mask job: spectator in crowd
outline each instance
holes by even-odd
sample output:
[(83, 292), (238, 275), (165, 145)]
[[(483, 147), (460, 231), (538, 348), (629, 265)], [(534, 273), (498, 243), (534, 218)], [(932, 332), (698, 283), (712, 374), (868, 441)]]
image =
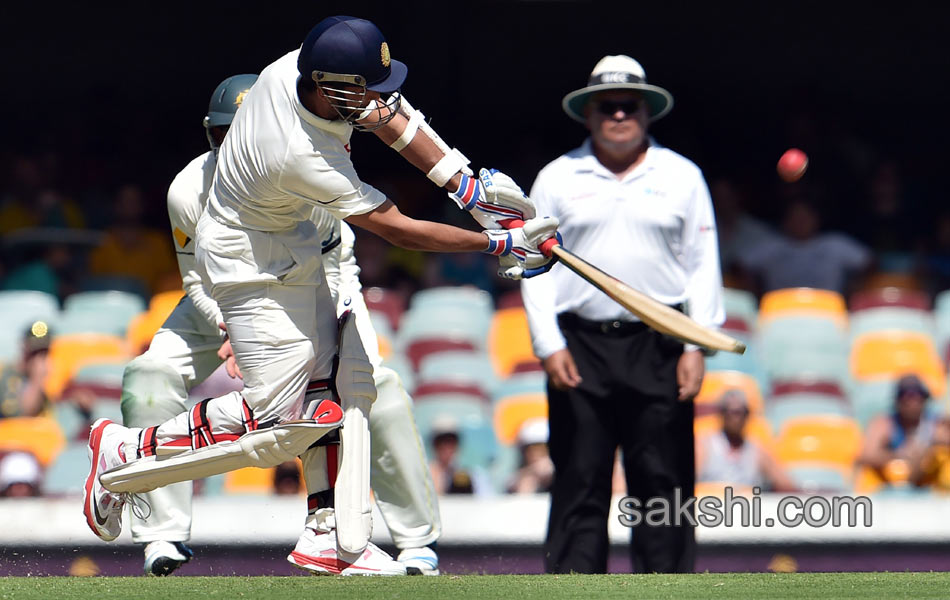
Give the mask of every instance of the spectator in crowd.
[(738, 186), (730, 179), (721, 176), (711, 183), (710, 191), (715, 209), (721, 268), (724, 277), (731, 277), (738, 282), (739, 287), (747, 287), (743, 283), (744, 275), (741, 271), (740, 259), (750, 254), (752, 248), (775, 239), (779, 236), (770, 226), (750, 215), (745, 209), (743, 196)]
[(834, 291), (848, 295), (850, 280), (868, 269), (872, 261), (871, 251), (859, 242), (844, 233), (834, 232), (821, 232), (821, 215), (814, 203), (800, 194), (788, 203), (783, 220), (783, 236), (768, 240), (751, 248), (739, 259), (739, 263), (756, 278), (760, 292), (793, 287), (809, 287)]
[(75, 265), (74, 254), (66, 244), (44, 243), (31, 243), (24, 253), (24, 260), (17, 266), (12, 269), (2, 283), (2, 290), (32, 290), (41, 291), (62, 298), (75, 291)]
[(935, 439), (936, 417), (926, 406), (930, 393), (927, 387), (916, 374), (906, 374), (898, 380), (895, 390), (895, 400), (893, 412), (877, 416), (868, 424), (863, 446), (857, 462), (874, 470), (884, 481), (892, 483), (920, 480), (924, 461)]
[(18, 229), (42, 227), (61, 227), (80, 228), (84, 227), (83, 215), (77, 204), (60, 193), (48, 187), (45, 180), (43, 171), (38, 161), (28, 157), (19, 157), (14, 160), (9, 191), (0, 201), (0, 234), (6, 234)]
[(696, 451), (697, 482), (724, 483), (748, 489), (755, 487), (784, 492), (795, 491), (797, 487), (776, 459), (768, 450), (746, 435), (745, 429), (750, 415), (748, 399), (743, 391), (738, 389), (730, 389), (725, 391), (719, 399), (718, 408), (722, 421), (722, 428), (705, 436), (698, 441)]
[(145, 223), (145, 199), (141, 187), (134, 185), (123, 185), (117, 192), (114, 203), (114, 220), (101, 245), (94, 249), (89, 256), (89, 270), (91, 275), (126, 277), (140, 281), (151, 294), (168, 289), (177, 289), (182, 286), (174, 256), (174, 251), (164, 230), (150, 227)]
[(16, 364), (0, 366), (0, 417), (28, 417), (37, 416), (48, 407), (49, 402), (44, 390), (44, 383), (49, 371), (49, 348), (52, 335), (46, 323), (42, 321), (36, 321), (25, 332), (22, 341), (20, 357)]
[(549, 491), (553, 480), (554, 468), (548, 452), (547, 444), (549, 432), (547, 418), (533, 418), (525, 421), (520, 428), (517, 441), (521, 459), (521, 464), (508, 487), (509, 493), (545, 493)]
[(9, 453), (0, 458), (0, 497), (10, 498), (15, 497), (37, 497), (41, 495), (42, 470), (38, 461), (31, 453), (18, 451)]
[(283, 462), (274, 469), (273, 491), (277, 495), (295, 495), (300, 493), (301, 489), (301, 480), (300, 471), (297, 460)]
[(457, 462), (460, 441), (457, 422), (451, 418), (439, 418), (433, 423), (431, 439), (433, 458), (430, 462), (430, 469), (437, 494), (477, 494), (485, 492), (478, 477), (473, 473), (460, 467)]

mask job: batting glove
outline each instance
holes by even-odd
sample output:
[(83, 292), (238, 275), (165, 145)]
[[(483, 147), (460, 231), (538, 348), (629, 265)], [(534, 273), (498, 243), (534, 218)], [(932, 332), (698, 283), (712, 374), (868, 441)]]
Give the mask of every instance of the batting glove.
[(503, 227), (503, 222), (514, 219), (526, 220), (534, 218), (536, 214), (534, 203), (527, 197), (519, 186), (508, 176), (494, 169), (481, 169), (478, 179), (462, 174), (461, 184), (457, 192), (449, 192), (449, 197), (453, 199), (459, 207), (470, 213), (483, 229), (498, 229)]
[(535, 276), (548, 271), (553, 265), (552, 258), (543, 254), (539, 249), (539, 245), (550, 238), (556, 238), (560, 244), (561, 238), (557, 230), (559, 222), (555, 216), (529, 219), (521, 228), (486, 230), (485, 234), (489, 237), (489, 247), (483, 252), (500, 257), (498, 275), (503, 278), (516, 280)]

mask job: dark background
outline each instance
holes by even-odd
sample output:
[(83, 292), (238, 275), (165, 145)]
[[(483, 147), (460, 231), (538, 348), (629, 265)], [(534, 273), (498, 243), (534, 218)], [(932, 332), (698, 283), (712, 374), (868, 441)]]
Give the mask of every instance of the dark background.
[[(6, 8), (0, 27), (3, 122), (0, 138), (0, 174), (13, 155), (57, 153), (59, 185), (89, 208), (123, 182), (141, 183), (153, 201), (157, 226), (164, 217), (164, 191), (177, 170), (207, 148), (201, 124), (211, 91), (220, 80), (234, 73), (255, 72), (298, 45), (313, 24), (331, 14), (352, 14), (374, 20), (387, 35), (393, 57), (410, 65), (404, 93), (449, 143), (462, 149), (477, 167), (492, 166), (507, 171), (527, 189), (539, 168), (583, 139), (584, 129), (563, 115), (559, 102), (565, 93), (583, 86), (594, 63), (605, 54), (627, 53), (643, 63), (650, 82), (669, 88), (677, 101), (672, 113), (651, 129), (659, 141), (697, 162), (709, 177), (730, 176), (744, 186), (750, 212), (774, 221), (780, 210), (774, 164), (785, 147), (799, 146), (811, 156), (808, 180), (820, 187), (829, 224), (855, 233), (868, 177), (881, 160), (897, 161), (907, 190), (905, 201), (920, 223), (919, 238), (925, 239), (945, 200), (948, 71), (947, 8), (924, 2), (857, 3), (577, 2), (268, 2), (248, 3), (127, 3), (123, 4), (39, 3)], [(355, 135), (354, 161), (363, 179), (388, 192), (408, 213), (429, 217), (435, 201), (442, 211), (444, 197), (372, 136)]]

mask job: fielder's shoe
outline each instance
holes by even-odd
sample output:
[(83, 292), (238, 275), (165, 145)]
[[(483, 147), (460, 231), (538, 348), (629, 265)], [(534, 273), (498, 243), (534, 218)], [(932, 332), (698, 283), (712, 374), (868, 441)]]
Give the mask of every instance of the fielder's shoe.
[(359, 558), (352, 562), (341, 559), (338, 555), (335, 531), (327, 533), (318, 532), (308, 527), (301, 536), (294, 550), (287, 558), (289, 562), (302, 569), (318, 575), (368, 575), (385, 576), (406, 575), (406, 567), (401, 563), (393, 560), (390, 556), (371, 542)]
[(189, 562), (193, 557), (193, 551), (181, 542), (154, 541), (145, 546), (145, 557), (144, 570), (147, 575), (162, 576), (167, 576), (184, 564)]
[(84, 502), (83, 509), (87, 524), (93, 532), (104, 541), (112, 541), (120, 534), (122, 510), (126, 500), (125, 495), (113, 494), (104, 488), (99, 481), (99, 476), (104, 472), (125, 462), (122, 452), (122, 442), (121, 433), (124, 428), (107, 419), (99, 419), (92, 425), (88, 443), (88, 450), (91, 466), (84, 488)]
[(431, 548), (427, 546), (426, 547), (410, 548), (403, 549), (398, 556), (397, 560), (406, 566), (407, 575), (439, 575), (440, 573), (438, 566), (438, 557), (435, 551)]

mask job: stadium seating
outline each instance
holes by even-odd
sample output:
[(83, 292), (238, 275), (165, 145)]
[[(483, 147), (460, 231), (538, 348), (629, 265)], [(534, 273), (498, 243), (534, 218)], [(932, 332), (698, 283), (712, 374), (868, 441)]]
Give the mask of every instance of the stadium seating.
[(0, 419), (0, 452), (20, 450), (32, 453), (42, 465), (46, 466), (56, 457), (66, 443), (63, 433), (56, 420), (48, 415), (37, 417), (16, 417)]
[(429, 356), (445, 352), (463, 352), (474, 353), (478, 351), (479, 347), (476, 347), (471, 341), (467, 340), (440, 338), (420, 338), (412, 341), (405, 349), (404, 352), (414, 370), (418, 371), (421, 363), (425, 359)]
[(546, 375), (542, 372), (525, 372), (523, 373), (517, 373), (499, 382), (494, 391), (493, 399), (496, 403), (499, 399), (509, 396), (532, 393), (542, 394), (546, 394), (546, 386), (547, 380)]
[(840, 323), (825, 316), (798, 314), (780, 317), (776, 316), (762, 324), (759, 329), (757, 346), (758, 358), (767, 376), (773, 380), (806, 379), (818, 379), (846, 383), (848, 378), (848, 339), (845, 331), (839, 327)]
[(527, 364), (536, 365), (540, 364), (533, 352), (529, 327), (526, 314), (524, 308), (509, 308), (496, 311), (492, 319), (488, 340), (488, 351), (494, 365), (496, 375), (502, 378), (509, 376), (521, 365)]
[[(747, 422), (744, 432), (747, 437), (757, 442), (761, 447), (769, 449), (773, 447), (775, 442), (771, 425), (763, 416), (756, 414), (751, 414)], [(719, 414), (708, 414), (701, 416), (697, 416), (694, 420), (694, 436), (697, 441), (705, 436), (718, 431), (722, 430), (722, 420)]]
[(372, 287), (363, 289), (364, 302), (371, 313), (378, 313), (384, 315), (388, 321), (391, 329), (395, 331), (399, 329), (401, 316), (406, 310), (405, 299), (398, 293), (378, 287)]
[(494, 376), (493, 368), (489, 357), (485, 354), (480, 352), (448, 351), (430, 355), (421, 361), (416, 380), (416, 385), (420, 386), (427, 383), (440, 382), (449, 382), (466, 383), (478, 386), (491, 395), (499, 381)]
[(778, 459), (784, 464), (800, 462), (823, 462), (850, 470), (860, 449), (861, 435), (857, 422), (852, 418), (828, 415), (792, 418), (785, 422), (778, 435), (776, 446)]
[(415, 404), (414, 411), (419, 434), (425, 446), (427, 452), (431, 457), (431, 446), (433, 427), (440, 420), (450, 419), (456, 425), (460, 440), (459, 455), (484, 457), (485, 451), (494, 452), (494, 446), (483, 450), (477, 447), (486, 441), (486, 427), (491, 430), (491, 424), (484, 404), (455, 398), (446, 397), (429, 399)]
[(795, 485), (804, 492), (812, 494), (826, 492), (843, 492), (852, 489), (850, 470), (833, 463), (801, 461), (802, 462), (790, 462), (783, 465)]
[(737, 371), (709, 371), (704, 378), (702, 386), (695, 400), (697, 416), (715, 413), (719, 400), (723, 393), (729, 389), (735, 388), (741, 390), (745, 393), (751, 412), (756, 415), (762, 415), (764, 405), (763, 398), (758, 382), (753, 376)]
[(20, 355), (23, 336), (32, 323), (38, 320), (45, 321), (52, 329), (54, 334), (58, 333), (55, 329), (59, 314), (59, 303), (55, 296), (41, 291), (23, 290), (0, 291), (0, 314), (3, 318), (3, 326), (0, 330), (0, 362), (17, 360)]
[(44, 476), (43, 485), (43, 494), (53, 496), (82, 496), (84, 483), (89, 470), (89, 461), (86, 442), (70, 442), (63, 451), (59, 453), (47, 469)]
[(103, 334), (75, 334), (54, 337), (50, 349), (50, 370), (44, 387), (48, 396), (54, 399), (58, 399), (65, 387), (83, 365), (99, 362), (116, 362), (129, 358), (126, 343), (122, 338)]
[(467, 315), (473, 317), (489, 317), (494, 309), (492, 297), (488, 292), (472, 287), (436, 287), (422, 290), (415, 293), (410, 299), (409, 310), (414, 312), (445, 309), (456, 311), (461, 315)]
[(875, 381), (856, 382), (851, 396), (854, 415), (861, 428), (865, 429), (869, 423), (875, 416), (892, 412), (894, 408), (895, 381), (889, 378)]
[(913, 308), (895, 307), (875, 307), (865, 309), (852, 315), (850, 319), (850, 335), (853, 340), (866, 334), (887, 331), (899, 331), (924, 334), (935, 342), (936, 323), (932, 314), (928, 311)]
[(833, 321), (843, 328), (847, 325), (847, 311), (844, 299), (841, 295), (834, 291), (809, 288), (789, 288), (769, 292), (763, 295), (759, 309), (759, 322), (762, 324), (779, 317), (798, 316), (825, 318)]
[(927, 384), (933, 396), (942, 396), (946, 388), (946, 373), (932, 341), (927, 335), (911, 332), (886, 331), (866, 334), (854, 340), (850, 356), (851, 373), (858, 382), (865, 382), (886, 379), (893, 379), (907, 373), (916, 373)]
[(377, 337), (377, 348), (380, 355), (384, 360), (392, 356), (395, 337), (395, 333), (391, 327), (390, 322), (386, 316), (379, 312), (369, 311), (369, 318)]
[(829, 415), (837, 417), (852, 417), (850, 407), (842, 398), (828, 395), (800, 393), (801, 394), (787, 394), (782, 396), (769, 398), (766, 408), (766, 415), (773, 428), (780, 431), (785, 423), (804, 417)]
[(754, 295), (748, 291), (730, 288), (723, 288), (723, 304), (727, 320), (735, 319), (740, 320), (746, 324), (749, 331), (753, 327), (758, 320), (758, 303)]
[(863, 290), (852, 295), (849, 306), (851, 312), (855, 313), (870, 309), (889, 307), (904, 308), (921, 311), (930, 311), (931, 305), (929, 298), (925, 293), (915, 289), (907, 289), (895, 287), (883, 287)]
[(233, 471), (224, 474), (223, 492), (227, 494), (268, 494), (273, 492), (275, 468), (267, 468), (247, 467)]
[(515, 444), (521, 425), (528, 419), (542, 417), (547, 419), (548, 411), (546, 394), (530, 393), (507, 396), (500, 399), (493, 406), (493, 421), (495, 434), (501, 444)]
[(468, 314), (459, 309), (443, 307), (416, 311), (410, 310), (403, 314), (396, 336), (395, 350), (402, 352), (416, 340), (437, 338), (466, 341), (476, 348), (485, 349), (491, 321), (491, 313), (483, 314)]
[(63, 313), (59, 322), (57, 334), (94, 332), (118, 335), (125, 335), (127, 327), (134, 317), (146, 310), (146, 304), (140, 296), (126, 292), (112, 290), (110, 291), (92, 291), (75, 293), (67, 297), (64, 302)]

